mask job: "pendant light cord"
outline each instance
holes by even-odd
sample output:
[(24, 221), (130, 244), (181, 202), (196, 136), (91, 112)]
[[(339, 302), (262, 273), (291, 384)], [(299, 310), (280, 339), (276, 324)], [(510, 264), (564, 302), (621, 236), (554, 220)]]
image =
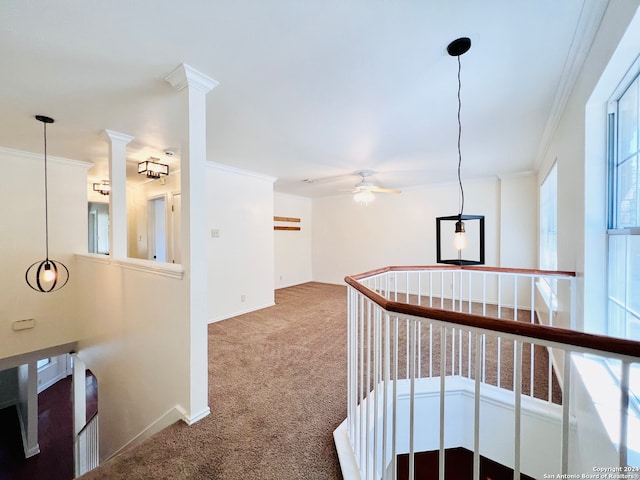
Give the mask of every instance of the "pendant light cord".
[(461, 117), (461, 64), (460, 55), (457, 56), (458, 62), (458, 92), (457, 96), (458, 100), (458, 109), (457, 113), (458, 127), (458, 139), (457, 143), (458, 153), (458, 167), (457, 171), (460, 190), (460, 211), (459, 216), (462, 217), (464, 206), (464, 192), (462, 183), (461, 178), (461, 164), (462, 160), (461, 149), (461, 136), (462, 132)]
[(45, 230), (46, 252), (46, 261), (48, 261), (48, 192), (47, 169), (47, 143), (46, 126), (46, 122), (43, 122), (44, 128), (44, 181), (45, 203)]

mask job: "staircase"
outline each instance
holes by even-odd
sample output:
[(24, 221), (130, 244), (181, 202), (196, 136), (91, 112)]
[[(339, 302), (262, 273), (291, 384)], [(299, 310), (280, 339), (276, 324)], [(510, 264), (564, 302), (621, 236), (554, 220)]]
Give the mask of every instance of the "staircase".
[[(472, 451), (462, 448), (445, 449), (445, 480), (457, 480), (473, 478), (473, 468), (474, 456)], [(439, 451), (435, 450), (427, 452), (418, 452), (414, 454), (415, 479), (437, 479), (439, 470)], [(480, 455), (480, 480), (513, 480), (513, 469), (502, 465)], [(409, 454), (398, 455), (397, 466), (397, 480), (409, 480)], [(533, 478), (521, 473), (520, 480), (534, 480)]]
[[(469, 479), (498, 478), (543, 478), (547, 475), (589, 474), (598, 466), (623, 466), (640, 464), (640, 416), (630, 403), (630, 371), (637, 371), (640, 360), (640, 342), (588, 334), (568, 328), (574, 326), (575, 277), (574, 273), (480, 267), (436, 266), (432, 267), (388, 267), (344, 279), (348, 285), (348, 396), (347, 419), (333, 432), (344, 478), (373, 480), (407, 478)], [(607, 377), (594, 379), (609, 385), (603, 400), (593, 401), (594, 374)], [(471, 470), (464, 462), (446, 461), (446, 456), (464, 455), (460, 451), (472, 452)], [(423, 478), (423, 460), (436, 469)], [(438, 452), (435, 465), (431, 455), (418, 452)], [(455, 474), (456, 468), (466, 469), (462, 477)]]

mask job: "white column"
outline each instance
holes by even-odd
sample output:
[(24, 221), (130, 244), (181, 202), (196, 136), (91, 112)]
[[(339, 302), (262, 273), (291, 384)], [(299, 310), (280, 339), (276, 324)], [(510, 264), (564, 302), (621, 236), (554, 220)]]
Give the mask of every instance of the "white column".
[(73, 358), (72, 388), (73, 402), (73, 426), (74, 436), (76, 436), (85, 425), (87, 420), (86, 415), (86, 366), (84, 362), (78, 358), (77, 354), (72, 354)]
[(183, 63), (165, 78), (181, 95), (182, 106), (183, 130), (181, 134), (181, 181), (182, 213), (181, 228), (182, 263), (184, 270), (184, 280), (188, 282), (189, 298), (189, 404), (184, 406), (188, 424), (197, 421), (210, 413), (208, 405), (207, 305), (207, 288), (208, 274), (207, 270), (206, 181), (206, 94), (219, 83)]
[(25, 458), (30, 458), (40, 452), (38, 440), (38, 393), (37, 391), (38, 379), (37, 365), (35, 361), (22, 365), (18, 368), (19, 396), (18, 411), (21, 429)]
[(110, 222), (109, 237), (109, 242), (110, 254), (112, 258), (123, 259), (127, 258), (128, 254), (127, 249), (127, 221), (126, 198), (126, 146), (134, 137), (109, 130), (105, 130), (105, 135), (109, 144), (109, 166), (111, 189), (110, 195), (109, 218)]

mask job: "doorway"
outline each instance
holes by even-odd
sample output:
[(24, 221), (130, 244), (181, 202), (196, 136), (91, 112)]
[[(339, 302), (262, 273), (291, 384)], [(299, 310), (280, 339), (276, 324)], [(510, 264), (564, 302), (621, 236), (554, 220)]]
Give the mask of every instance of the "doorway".
[(37, 361), (37, 373), (38, 383), (37, 392), (39, 394), (54, 384), (70, 375), (72, 366), (71, 358), (69, 354), (58, 355), (60, 356), (47, 357)]
[(160, 262), (166, 262), (167, 256), (167, 241), (166, 243), (167, 233), (166, 201), (164, 196), (148, 199), (148, 258)]
[(88, 202), (88, 252), (109, 255), (109, 203)]
[(181, 264), (181, 194), (177, 193), (172, 196), (171, 217), (171, 262)]

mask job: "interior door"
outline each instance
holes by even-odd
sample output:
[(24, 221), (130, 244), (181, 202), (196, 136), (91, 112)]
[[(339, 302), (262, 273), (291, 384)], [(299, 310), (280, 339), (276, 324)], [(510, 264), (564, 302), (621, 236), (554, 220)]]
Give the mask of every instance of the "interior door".
[(105, 203), (89, 202), (88, 233), (88, 253), (109, 254), (109, 204)]
[(171, 217), (172, 254), (170, 260), (174, 263), (181, 263), (181, 194), (173, 194), (172, 200)]
[(167, 244), (166, 240), (167, 236), (166, 217), (166, 202), (164, 196), (153, 198), (148, 201), (148, 251), (149, 259), (155, 260), (161, 262), (167, 262)]
[(91, 205), (89, 205), (88, 230), (88, 253), (97, 253), (97, 245), (98, 241), (97, 236), (97, 210), (91, 210)]

